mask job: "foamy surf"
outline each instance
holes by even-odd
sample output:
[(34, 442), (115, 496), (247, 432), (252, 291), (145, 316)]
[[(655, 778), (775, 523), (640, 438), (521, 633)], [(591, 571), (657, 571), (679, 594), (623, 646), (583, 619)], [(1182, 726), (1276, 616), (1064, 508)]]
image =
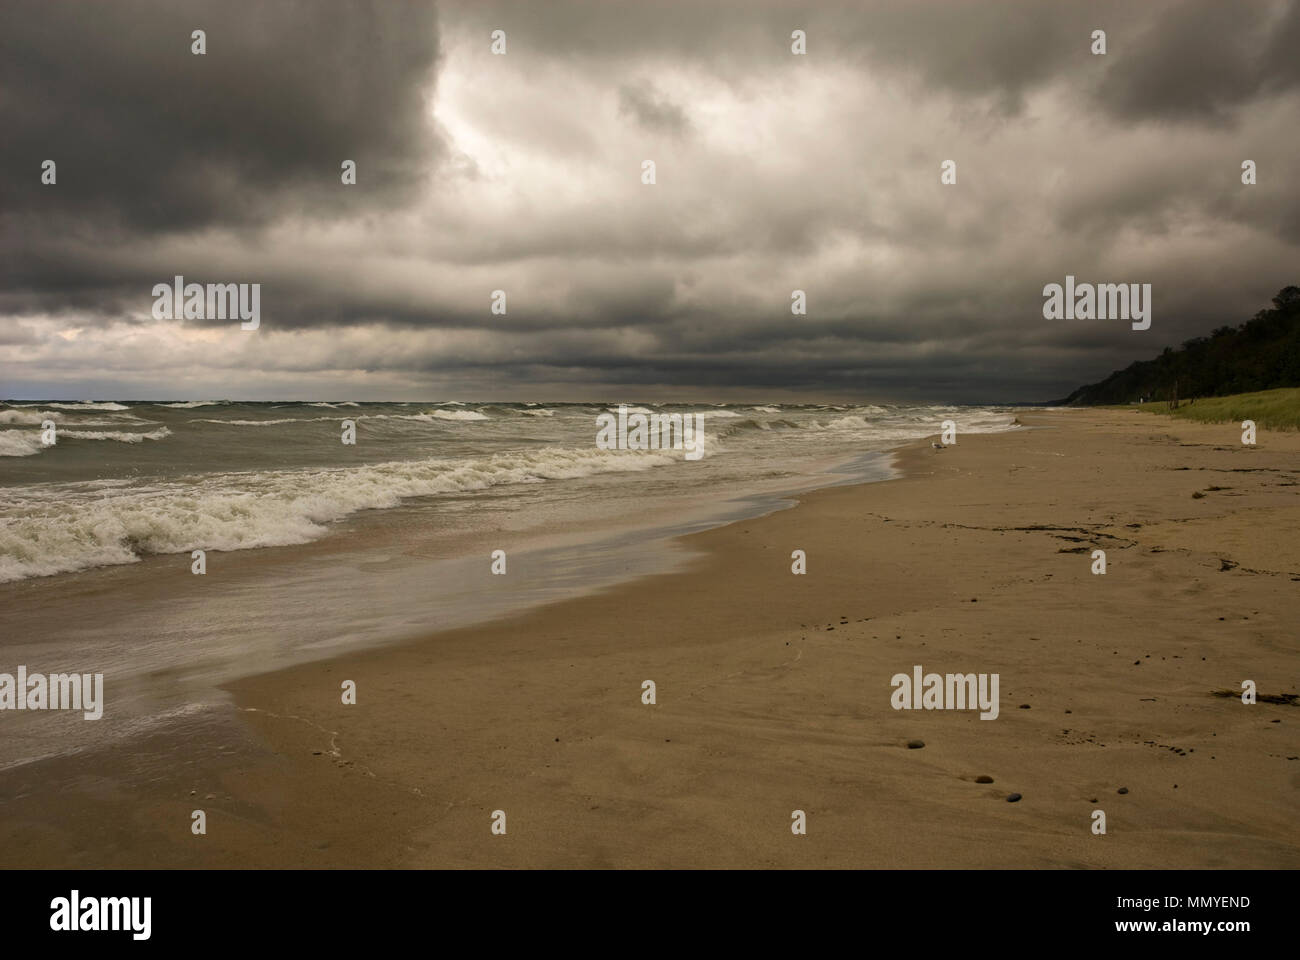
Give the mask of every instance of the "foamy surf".
[[(0, 582), (61, 574), (198, 549), (224, 551), (300, 545), (328, 536), (342, 523), (363, 523), (365, 513), (404, 506), (438, 524), (472, 532), (479, 512), (468, 505), (491, 491), (513, 486), (532, 512), (572, 503), (634, 503), (645, 497), (726, 497), (738, 495), (748, 484), (777, 477), (812, 478), (832, 464), (940, 431), (943, 419), (955, 419), (960, 433), (1013, 429), (1014, 413), (993, 408), (757, 404), (627, 404), (629, 413), (703, 416), (702, 459), (689, 463), (681, 450), (598, 450), (596, 417), (613, 406), (581, 403), (358, 402), (254, 403), (199, 401), (75, 404), (63, 401), (0, 405), (0, 457), (6, 458), (6, 477), (0, 484)], [(40, 425), (53, 419), (60, 444), (42, 446)], [(355, 423), (355, 444), (341, 443), (343, 421)], [(602, 478), (621, 473), (617, 485)]]

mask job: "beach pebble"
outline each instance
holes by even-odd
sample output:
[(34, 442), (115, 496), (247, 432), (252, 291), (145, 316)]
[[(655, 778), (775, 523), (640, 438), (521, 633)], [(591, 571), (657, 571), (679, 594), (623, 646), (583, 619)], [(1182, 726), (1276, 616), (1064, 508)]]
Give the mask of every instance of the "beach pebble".
[(908, 740), (906, 745), (908, 749), (916, 749), (923, 748), (925, 745), (924, 741), (918, 739)]
[(1128, 793), (1129, 791), (1127, 787), (1120, 787), (1117, 792), (1122, 795)]
[(1018, 802), (1023, 796), (1019, 793), (1012, 793), (1006, 797), (1007, 802)]
[(994, 781), (992, 777), (987, 775), (980, 775), (975, 778), (975, 782), (983, 784), (993, 783)]

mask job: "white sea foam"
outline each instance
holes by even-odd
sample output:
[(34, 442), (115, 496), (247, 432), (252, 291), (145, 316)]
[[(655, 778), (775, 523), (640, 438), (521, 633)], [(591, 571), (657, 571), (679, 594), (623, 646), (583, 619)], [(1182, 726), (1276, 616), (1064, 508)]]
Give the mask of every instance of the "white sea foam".
[(261, 420), (206, 418), (191, 419), (190, 423), (206, 423), (222, 425), (263, 427), (293, 423), (340, 422), (344, 419), (363, 420), (397, 420), (430, 422), (437, 421), (480, 421), (490, 419), (485, 415), (476, 411), (453, 411), (435, 410), (427, 413), (411, 414), (359, 414), (346, 417), (330, 416), (295, 418), (276, 418)]
[(455, 421), (475, 421), (488, 420), (489, 417), (477, 411), (453, 411), (435, 410), (426, 415), (419, 415), (422, 417), (429, 417), (442, 420)]
[(825, 426), (829, 429), (865, 429), (870, 426), (864, 417), (855, 415), (849, 415), (831, 420)]
[(577, 478), (596, 474), (646, 470), (681, 462), (679, 453), (603, 451), (593, 448), (538, 451), (463, 460), (422, 460), (316, 470), (206, 475), (201, 483), (170, 481), (148, 487), (90, 493), (80, 486), (9, 488), (0, 504), (0, 582), (136, 561), (144, 554), (188, 552), (194, 549), (233, 550), (304, 543), (326, 535), (329, 524), (363, 510), (390, 508), (409, 498), (479, 490), (506, 484)]
[[(166, 426), (150, 432), (112, 431), (94, 431), (61, 427), (57, 431), (56, 440), (70, 439), (98, 441), (115, 441), (129, 443), (140, 443), (146, 440), (160, 440), (172, 434)], [(17, 457), (34, 455), (48, 448), (42, 443), (40, 431), (28, 430), (0, 430), (0, 457), (9, 456)], [(98, 422), (94, 425), (111, 425)]]
[(47, 403), (43, 405), (59, 409), (74, 410), (126, 411), (130, 409), (128, 406), (113, 402), (78, 402), (76, 403)]
[(64, 419), (64, 414), (57, 411), (25, 408), (19, 409), (0, 410), (0, 424), (15, 425), (39, 425), (47, 419), (59, 422)]
[(58, 437), (85, 440), (106, 440), (130, 443), (140, 443), (146, 440), (161, 440), (171, 435), (171, 431), (164, 426), (156, 430), (148, 432), (108, 431), (91, 431), (68, 429), (58, 430)]
[(39, 431), (11, 430), (0, 431), (0, 457), (18, 457), (29, 456), (39, 453), (45, 448), (42, 444)]

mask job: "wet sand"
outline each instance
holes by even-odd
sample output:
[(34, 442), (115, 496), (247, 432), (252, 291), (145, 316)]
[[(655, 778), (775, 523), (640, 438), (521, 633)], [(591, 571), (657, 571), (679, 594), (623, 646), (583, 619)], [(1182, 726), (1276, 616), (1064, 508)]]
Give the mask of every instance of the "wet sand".
[[(239, 713), (196, 720), (141, 742), (16, 768), (0, 778), (0, 863), (9, 866), (677, 867), (1300, 867), (1295, 811), (1300, 778), (1300, 710), (1266, 698), (1300, 691), (1300, 434), (1261, 432), (1257, 448), (1242, 447), (1237, 426), (1188, 423), (1142, 412), (1074, 411), (1021, 415), (1035, 429), (960, 438), (942, 452), (920, 443), (900, 453), (901, 479), (801, 493), (799, 507), (683, 538), (694, 557), (686, 568), (480, 625), (238, 680), (230, 685)], [(890, 678), (919, 664), (936, 673), (998, 673), (1001, 712), (995, 721), (961, 710), (893, 710)], [(1255, 680), (1262, 702), (1245, 706), (1238, 697), (1243, 679)], [(207, 835), (190, 833), (192, 810), (206, 811)], [(790, 573), (794, 549), (807, 551), (807, 575)], [(1092, 550), (1106, 550), (1107, 574), (1092, 575)], [(791, 834), (793, 810), (806, 812), (807, 836)], [(356, 682), (357, 704), (341, 703), (342, 681)], [(1106, 835), (1092, 834), (1093, 810), (1106, 813)], [(495, 810), (506, 812), (506, 835), (490, 832)], [(641, 703), (644, 680), (655, 681), (657, 703)]]

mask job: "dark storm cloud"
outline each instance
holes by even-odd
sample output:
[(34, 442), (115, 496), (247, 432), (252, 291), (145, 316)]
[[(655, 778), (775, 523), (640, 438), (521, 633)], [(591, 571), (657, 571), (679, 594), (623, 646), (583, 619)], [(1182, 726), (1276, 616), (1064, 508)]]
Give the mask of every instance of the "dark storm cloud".
[(1275, 5), (1256, 2), (1226, 3), (1216, 0), (1193, 0), (1177, 6), (1144, 27), (1136, 36), (1115, 37), (1116, 65), (1108, 72), (1099, 92), (1100, 100), (1119, 117), (1132, 120), (1189, 121), (1222, 124), (1233, 120), (1236, 109), (1261, 94), (1270, 95), (1290, 90), (1300, 85), (1300, 4)]
[[(473, 2), (19, 3), (4, 3), (0, 28), (0, 317), (44, 318), (8, 336), (30, 382), (45, 364), (73, 370), (102, 347), (115, 362), (140, 354), (129, 335), (149, 325), (150, 288), (180, 273), (193, 282), (262, 282), (263, 330), (239, 346), (140, 358), (124, 377), (156, 364), (209, 362), (254, 391), (261, 372), (379, 371), (411, 383), (455, 381), (528, 392), (529, 383), (805, 390), (935, 399), (1045, 399), (1259, 308), (1291, 275), (1300, 238), (1300, 193), (1290, 176), (1300, 139), (1293, 122), (1300, 83), (1300, 2), (1156, 0), (816, 3)], [(1041, 288), (1070, 274), (1096, 282), (1152, 282), (1157, 292), (1154, 330), (1139, 337), (1124, 323), (1044, 323)], [(59, 340), (63, 327), (103, 328), (105, 339)], [(939, 185), (938, 164), (957, 160), (958, 186)], [(358, 186), (339, 184), (341, 160), (358, 161)], [(790, 314), (790, 290), (807, 290), (809, 315)], [(41, 160), (58, 161), (58, 186), (40, 185)], [(1242, 187), (1239, 163), (1256, 160), (1260, 184)], [(791, 30), (807, 31), (808, 56), (790, 55)], [(493, 289), (509, 291), (508, 314), (488, 312)], [(207, 30), (207, 55), (190, 54), (191, 30)], [(494, 29), (507, 31), (508, 55), (489, 53)], [(657, 160), (657, 185), (639, 182), (643, 159)], [(1090, 54), (1092, 30), (1107, 31), (1107, 55)]]
[[(342, 161), (356, 160), (367, 203), (409, 200), (436, 155), (436, 142), (428, 127), (425, 99), (438, 56), (438, 27), (432, 5), (340, 0), (259, 3), (248, 0), (115, 0), (105, 3), (61, 3), (44, 0), (6, 0), (0, 32), (0, 127), (5, 133), (1, 206), (7, 217), (34, 212), (60, 229), (94, 227), (110, 243), (114, 232), (165, 232), (210, 226), (265, 223), (287, 213), (346, 213), (358, 196), (339, 189)], [(57, 161), (57, 190), (40, 185), (41, 163), (48, 158)], [(206, 55), (191, 53), (191, 33), (206, 31)], [(23, 219), (14, 229), (40, 230), (39, 224)]]
[(661, 96), (649, 82), (635, 84), (625, 84), (619, 89), (620, 109), (646, 128), (679, 136), (685, 134), (689, 127), (689, 123), (682, 108)]

